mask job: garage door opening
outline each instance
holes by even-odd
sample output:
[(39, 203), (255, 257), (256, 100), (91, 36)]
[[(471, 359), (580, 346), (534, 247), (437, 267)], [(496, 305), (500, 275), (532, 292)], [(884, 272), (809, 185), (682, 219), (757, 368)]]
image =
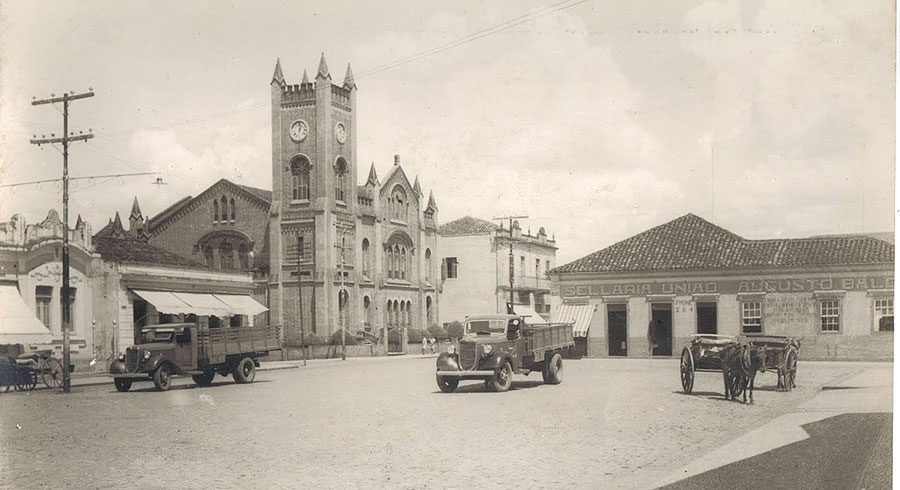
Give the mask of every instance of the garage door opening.
[(648, 330), (651, 354), (653, 356), (672, 356), (672, 303), (651, 303), (651, 321)]
[(625, 304), (607, 304), (608, 341), (609, 345), (608, 356), (627, 356), (627, 310)]
[(713, 302), (697, 302), (697, 334), (717, 334), (717, 303)]

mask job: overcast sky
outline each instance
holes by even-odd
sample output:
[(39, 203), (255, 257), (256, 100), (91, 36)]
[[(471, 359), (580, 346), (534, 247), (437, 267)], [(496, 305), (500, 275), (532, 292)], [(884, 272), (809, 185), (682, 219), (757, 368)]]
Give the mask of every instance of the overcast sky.
[[(357, 75), (359, 182), (364, 182), (371, 161), (383, 177), (397, 152), (410, 179), (419, 174), (425, 193), (434, 190), (441, 223), (469, 214), (486, 219), (510, 213), (530, 215), (522, 227), (544, 227), (559, 240), (558, 264), (570, 261), (690, 211), (748, 238), (798, 237), (819, 234), (893, 230), (895, 138), (894, 11), (893, 2), (758, 1), (648, 2), (602, 0), (341, 2), (41, 2), (3, 0), (0, 9), (0, 183), (56, 178), (62, 169), (60, 152), (27, 144), (31, 134), (61, 133), (61, 114), (50, 105), (31, 107), (31, 98), (93, 88), (97, 96), (71, 104), (70, 129), (94, 130), (94, 140), (71, 144), (70, 173), (74, 176), (158, 170), (168, 185), (152, 186), (153, 176), (74, 182), (71, 220), (80, 212), (98, 231), (117, 210), (126, 217), (136, 194), (145, 213), (154, 215), (181, 197), (197, 194), (220, 178), (263, 188), (271, 188), (270, 82), (276, 58), (280, 57), (287, 83), (299, 83), (304, 68), (313, 77), (322, 51), (336, 83), (342, 82), (348, 61)], [(59, 185), (0, 189), (0, 220), (21, 212), (30, 223), (42, 219), (50, 207), (62, 208)], [(461, 39), (459, 46), (366, 76), (365, 71)]]

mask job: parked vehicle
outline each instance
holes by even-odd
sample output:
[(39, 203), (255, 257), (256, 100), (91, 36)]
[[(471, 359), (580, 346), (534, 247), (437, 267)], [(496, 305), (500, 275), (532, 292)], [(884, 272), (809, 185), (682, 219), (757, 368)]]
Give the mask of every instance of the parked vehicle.
[[(0, 353), (0, 387), (5, 387), (4, 392), (13, 389), (20, 391), (35, 390), (39, 380), (48, 388), (57, 388), (61, 386), (63, 375), (63, 366), (61, 361), (53, 355), (52, 350), (45, 350), (26, 352), (22, 345), (5, 345)], [(70, 373), (75, 367), (70, 364)]]
[(152, 325), (142, 328), (142, 338), (109, 366), (117, 391), (127, 392), (135, 381), (152, 380), (156, 388), (162, 392), (170, 388), (172, 376), (190, 375), (198, 386), (209, 386), (217, 373), (223, 376), (231, 375), (236, 383), (251, 383), (255, 377), (255, 370), (259, 365), (258, 358), (280, 349), (276, 327), (234, 327), (210, 328), (192, 323)]
[(452, 346), (438, 356), (436, 370), (436, 380), (441, 392), (454, 392), (461, 380), (483, 380), (486, 387), (498, 392), (507, 391), (511, 386), (513, 374), (528, 374), (539, 370), (546, 384), (559, 384), (562, 379), (562, 353), (574, 346), (572, 323), (542, 323), (526, 324), (525, 318), (512, 314), (468, 317), (464, 324), (464, 335), (459, 344), (459, 352)]

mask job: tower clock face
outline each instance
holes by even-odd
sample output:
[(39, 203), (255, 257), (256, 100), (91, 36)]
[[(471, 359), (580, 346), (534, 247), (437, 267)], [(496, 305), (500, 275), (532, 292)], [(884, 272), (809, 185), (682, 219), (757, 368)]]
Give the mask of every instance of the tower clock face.
[(345, 127), (343, 123), (339, 122), (335, 126), (335, 135), (338, 142), (342, 144), (345, 143), (347, 136), (347, 132)]
[(299, 142), (305, 139), (307, 135), (309, 130), (308, 126), (306, 122), (302, 120), (297, 120), (291, 124), (289, 131), (290, 136), (293, 141)]

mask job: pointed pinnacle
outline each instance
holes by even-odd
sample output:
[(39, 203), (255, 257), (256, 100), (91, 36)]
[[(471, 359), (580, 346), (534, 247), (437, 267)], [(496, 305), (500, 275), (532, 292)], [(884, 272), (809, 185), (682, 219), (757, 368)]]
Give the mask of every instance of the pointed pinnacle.
[(355, 89), (356, 85), (354, 79), (350, 64), (348, 63), (344, 81), (343, 84), (344, 87), (350, 89)]
[(139, 205), (137, 197), (135, 195), (132, 208), (130, 216), (131, 218), (135, 218), (142, 217), (142, 214)]
[(309, 82), (307, 72), (305, 68), (303, 72), (301, 84), (309, 84)]
[(330, 76), (323, 52), (321, 56), (319, 65), (318, 69), (317, 78), (330, 78)]
[(369, 176), (368, 174), (367, 184), (370, 183), (374, 186), (377, 186), (379, 183), (374, 163), (373, 161), (370, 168)]
[(284, 79), (281, 66), (280, 63), (280, 58), (276, 58), (276, 64), (274, 72), (272, 81), (276, 81), (280, 83), (284, 83)]
[(422, 194), (422, 192), (418, 176), (416, 176), (414, 183), (413, 189), (420, 197)]

